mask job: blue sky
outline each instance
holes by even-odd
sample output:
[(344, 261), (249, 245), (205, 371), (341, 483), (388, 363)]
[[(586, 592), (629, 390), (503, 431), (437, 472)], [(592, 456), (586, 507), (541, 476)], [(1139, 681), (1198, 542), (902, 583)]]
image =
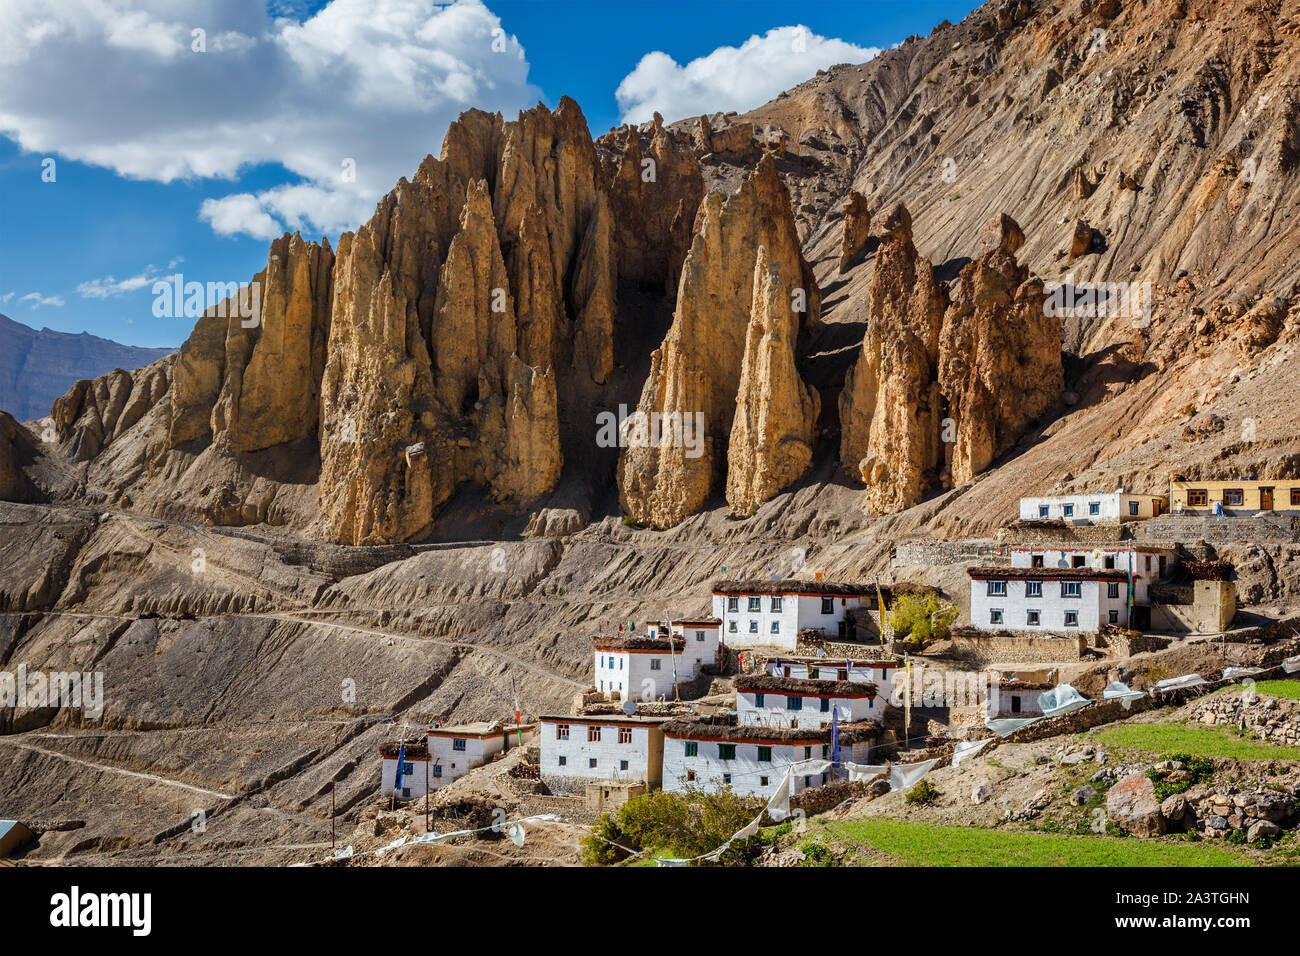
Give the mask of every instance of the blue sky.
[[(659, 107), (670, 121), (711, 109), (750, 109), (830, 63), (863, 59), (945, 19), (958, 22), (975, 6), (973, 0), (800, 2), (691, 2), (619, 3), (608, 0), (459, 0), (454, 11), (429, 0), (274, 0), (269, 8), (262, 0), (65, 0), (51, 8), (42, 0), (4, 0), (0, 16), (0, 311), (27, 325), (94, 334), (141, 346), (179, 346), (193, 320), (153, 316), (152, 280), (179, 272), (188, 280), (247, 282), (265, 263), (267, 238), (286, 228), (332, 239), (366, 218), (375, 200), (427, 153), (438, 153), (448, 120), (471, 104), (506, 112), (569, 94), (581, 104), (595, 136)], [(808, 37), (798, 58), (789, 53), (791, 35)]]

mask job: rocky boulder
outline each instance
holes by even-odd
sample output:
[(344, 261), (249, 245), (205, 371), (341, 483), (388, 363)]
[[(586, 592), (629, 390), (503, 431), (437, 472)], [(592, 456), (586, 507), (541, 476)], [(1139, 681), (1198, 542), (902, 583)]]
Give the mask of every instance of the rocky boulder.
[[(738, 400), (750, 401), (753, 396), (739, 394), (755, 298), (755, 275), (762, 282), (770, 269), (782, 278), (789, 308), (799, 312), (795, 326), (777, 330), (777, 339), (794, 338), (817, 321), (821, 299), (811, 270), (801, 253), (789, 199), (770, 155), (766, 155), (733, 196), (710, 193), (701, 207), (699, 227), (682, 271), (673, 323), (661, 346), (652, 353), (650, 373), (644, 385), (636, 415), (641, 422), (660, 422), (658, 441), (629, 441), (619, 463), (620, 500), (624, 513), (649, 526), (667, 529), (698, 509), (723, 486), (728, 458), (728, 440), (736, 420)], [(682, 430), (702, 421), (703, 433), (696, 441), (684, 441)], [(757, 271), (758, 249), (764, 249), (769, 267)], [(772, 300), (764, 293), (757, 301), (763, 309)]]
[(726, 498), (734, 515), (745, 515), (800, 477), (811, 463), (820, 403), (816, 390), (805, 385), (796, 367), (796, 346), (801, 315), (793, 310), (791, 282), (782, 275), (780, 264), (770, 262), (765, 247), (760, 247), (755, 267), (751, 313), (728, 448)]
[(1152, 781), (1141, 773), (1133, 773), (1122, 777), (1106, 794), (1106, 808), (1109, 819), (1126, 833), (1144, 837), (1160, 836), (1166, 829), (1166, 822), (1161, 813), (1161, 804), (1156, 800)]
[(871, 214), (866, 198), (855, 190), (850, 190), (849, 197), (843, 208), (843, 229), (839, 267), (841, 273), (845, 272), (860, 260), (869, 239), (871, 224)]
[(1009, 450), (1034, 421), (1055, 403), (1064, 386), (1060, 318), (1045, 314), (1043, 284), (1013, 257), (1025, 240), (1017, 223), (1002, 215), (985, 226), (984, 255), (963, 267), (944, 320), (937, 372), (951, 427), (944, 444), (946, 469), (951, 485), (962, 485), (988, 468), (995, 458)]
[(841, 459), (846, 470), (867, 485), (867, 502), (873, 514), (894, 513), (917, 503), (930, 488), (942, 456), (940, 437), (941, 395), (937, 379), (940, 334), (948, 298), (929, 261), (920, 256), (912, 242), (911, 216), (901, 202), (890, 210), (881, 224), (865, 335), (860, 356), (847, 375), (840, 399)]

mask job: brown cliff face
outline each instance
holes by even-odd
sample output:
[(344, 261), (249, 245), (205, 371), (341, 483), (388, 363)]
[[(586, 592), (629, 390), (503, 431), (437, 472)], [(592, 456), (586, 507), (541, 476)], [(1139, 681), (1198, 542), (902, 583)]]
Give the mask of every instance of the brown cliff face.
[(287, 234), (271, 243), (267, 266), (245, 290), (204, 314), (176, 357), (171, 394), (170, 447), (199, 439), (229, 446), (236, 452), (256, 451), (314, 435), (318, 424), (320, 383), (328, 337), (334, 255), (327, 241), (320, 245)]
[(940, 341), (939, 378), (956, 439), (945, 444), (951, 484), (961, 485), (986, 469), (994, 459), (1011, 448), (1032, 422), (1056, 403), (1063, 388), (1060, 318), (1045, 314), (1043, 283), (1013, 258), (1025, 239), (1018, 225), (1006, 215), (992, 219), (984, 232), (984, 255), (962, 268), (946, 314)]
[(820, 295), (801, 253), (788, 199), (770, 156), (766, 156), (733, 196), (709, 195), (701, 207), (699, 226), (682, 271), (674, 322), (653, 360), (637, 411), (652, 428), (656, 417), (663, 423), (703, 421), (703, 443), (694, 447), (668, 426), (660, 429), (659, 443), (630, 442), (619, 464), (620, 497), (624, 511), (638, 522), (661, 528), (672, 526), (703, 505), (723, 483), (728, 439), (733, 425), (754, 296), (755, 268), (758, 248), (765, 248), (770, 263), (791, 281), (792, 305), (804, 305), (801, 327), (814, 325), (820, 306)]
[(23, 470), (23, 464), (33, 457), (33, 443), (29, 434), (9, 413), (0, 411), (0, 500), (23, 502), (38, 500), (35, 489)]
[(676, 291), (684, 259), (691, 244), (697, 212), (705, 194), (703, 176), (689, 137), (666, 129), (659, 118), (648, 134), (630, 125), (602, 142), (602, 164), (611, 183), (611, 202), (619, 279), (632, 282), (662, 284), (667, 290)]
[(803, 475), (811, 464), (820, 404), (817, 391), (804, 383), (796, 367), (796, 348), (801, 316), (791, 308), (791, 283), (782, 276), (779, 265), (769, 261), (765, 247), (760, 247), (755, 265), (753, 300), (728, 450), (726, 497), (733, 515), (746, 515)]
[(882, 225), (870, 295), (868, 324), (859, 359), (846, 378), (840, 401), (841, 457), (845, 469), (867, 485), (867, 504), (873, 513), (894, 513), (919, 502), (936, 478), (935, 472), (943, 456), (940, 440), (941, 396), (937, 380), (939, 341), (948, 294), (936, 279), (931, 264), (918, 254), (912, 242), (911, 217), (900, 203), (889, 211)]
[[(321, 478), (321, 517), (331, 535), (343, 541), (406, 540), (427, 530), (439, 508), (462, 481), (478, 482), (498, 501), (526, 504), (552, 491), (561, 474), (560, 407), (607, 379), (613, 367), (613, 324), (617, 307), (615, 261), (609, 199), (584, 118), (574, 101), (565, 98), (554, 113), (539, 105), (511, 122), (473, 110), (452, 126), (439, 160), (426, 159), (413, 183), (404, 183), (382, 203), (375, 219), (340, 248), (335, 312), (322, 404), (325, 414)], [(393, 409), (391, 384), (401, 398)], [(458, 190), (460, 204), (447, 201)]]
[(96, 379), (79, 381), (63, 396), (56, 400), (50, 413), (59, 440), (65, 443), (69, 456), (76, 461), (87, 461), (94, 457), (117, 436), (127, 431), (139, 421), (149, 409), (164, 398), (167, 392), (172, 365), (170, 360), (164, 360), (133, 372), (118, 370)]

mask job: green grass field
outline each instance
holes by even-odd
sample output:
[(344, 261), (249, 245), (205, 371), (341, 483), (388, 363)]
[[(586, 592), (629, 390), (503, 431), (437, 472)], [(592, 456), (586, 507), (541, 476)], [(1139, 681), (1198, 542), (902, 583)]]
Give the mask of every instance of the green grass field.
[[(1230, 867), (1254, 865), (1247, 855), (1233, 849), (1200, 843), (1183, 843), (1095, 836), (1071, 836), (881, 821), (838, 821), (825, 823), (824, 832), (829, 841), (841, 846), (858, 846), (890, 855), (906, 864), (922, 866), (944, 866), (1179, 867), (1203, 866)], [(806, 839), (816, 839), (817, 829)]]
[(1108, 727), (1096, 732), (1095, 739), (1103, 746), (1130, 749), (1152, 754), (1175, 752), (1186, 753), (1197, 756), (1242, 760), (1300, 760), (1300, 748), (1276, 745), (1239, 735), (1230, 729), (1218, 726), (1187, 726), (1179, 724), (1127, 724)]
[[(1269, 680), (1257, 682), (1254, 686), (1255, 692), (1259, 694), (1291, 699), (1300, 699), (1300, 680), (1280, 679), (1278, 680)], [(1225, 689), (1221, 692), (1244, 691), (1244, 685), (1236, 685)]]

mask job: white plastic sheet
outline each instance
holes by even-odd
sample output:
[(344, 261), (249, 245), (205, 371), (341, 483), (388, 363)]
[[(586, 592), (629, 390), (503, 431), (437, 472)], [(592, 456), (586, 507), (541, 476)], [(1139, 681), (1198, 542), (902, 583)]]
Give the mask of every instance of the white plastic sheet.
[(1123, 709), (1129, 710), (1134, 700), (1147, 696), (1145, 692), (1131, 689), (1125, 683), (1116, 681), (1109, 684), (1103, 692), (1104, 699), (1120, 699)]
[(954, 748), (952, 759), (952, 766), (958, 767), (966, 760), (975, 756), (992, 742), (992, 738), (987, 738), (980, 740), (958, 742)]
[(1001, 737), (1005, 737), (1019, 729), (1040, 719), (1036, 717), (1028, 718), (1009, 718), (989, 719), (985, 721), (985, 727)]
[(1263, 672), (1263, 668), (1253, 667), (1228, 667), (1223, 672), (1223, 678), (1229, 680), (1235, 680), (1239, 678), (1258, 674)]
[(938, 762), (937, 758), (917, 763), (902, 765), (896, 765), (891, 768), (890, 784), (892, 792), (909, 789), (921, 780)]
[(1300, 655), (1299, 655), (1283, 660), (1282, 665), (1285, 672), (1290, 673), (1295, 673), (1300, 671)]
[(869, 781), (889, 773), (890, 765), (870, 765), (845, 763), (850, 781)]
[(1158, 682), (1153, 689), (1153, 694), (1172, 690), (1190, 688), (1208, 683), (1198, 674), (1189, 674), (1181, 677), (1171, 678)]
[(1091, 701), (1084, 697), (1074, 688), (1068, 684), (1059, 684), (1055, 687), (1039, 696), (1039, 703), (1045, 717), (1054, 717), (1070, 713), (1088, 705)]

